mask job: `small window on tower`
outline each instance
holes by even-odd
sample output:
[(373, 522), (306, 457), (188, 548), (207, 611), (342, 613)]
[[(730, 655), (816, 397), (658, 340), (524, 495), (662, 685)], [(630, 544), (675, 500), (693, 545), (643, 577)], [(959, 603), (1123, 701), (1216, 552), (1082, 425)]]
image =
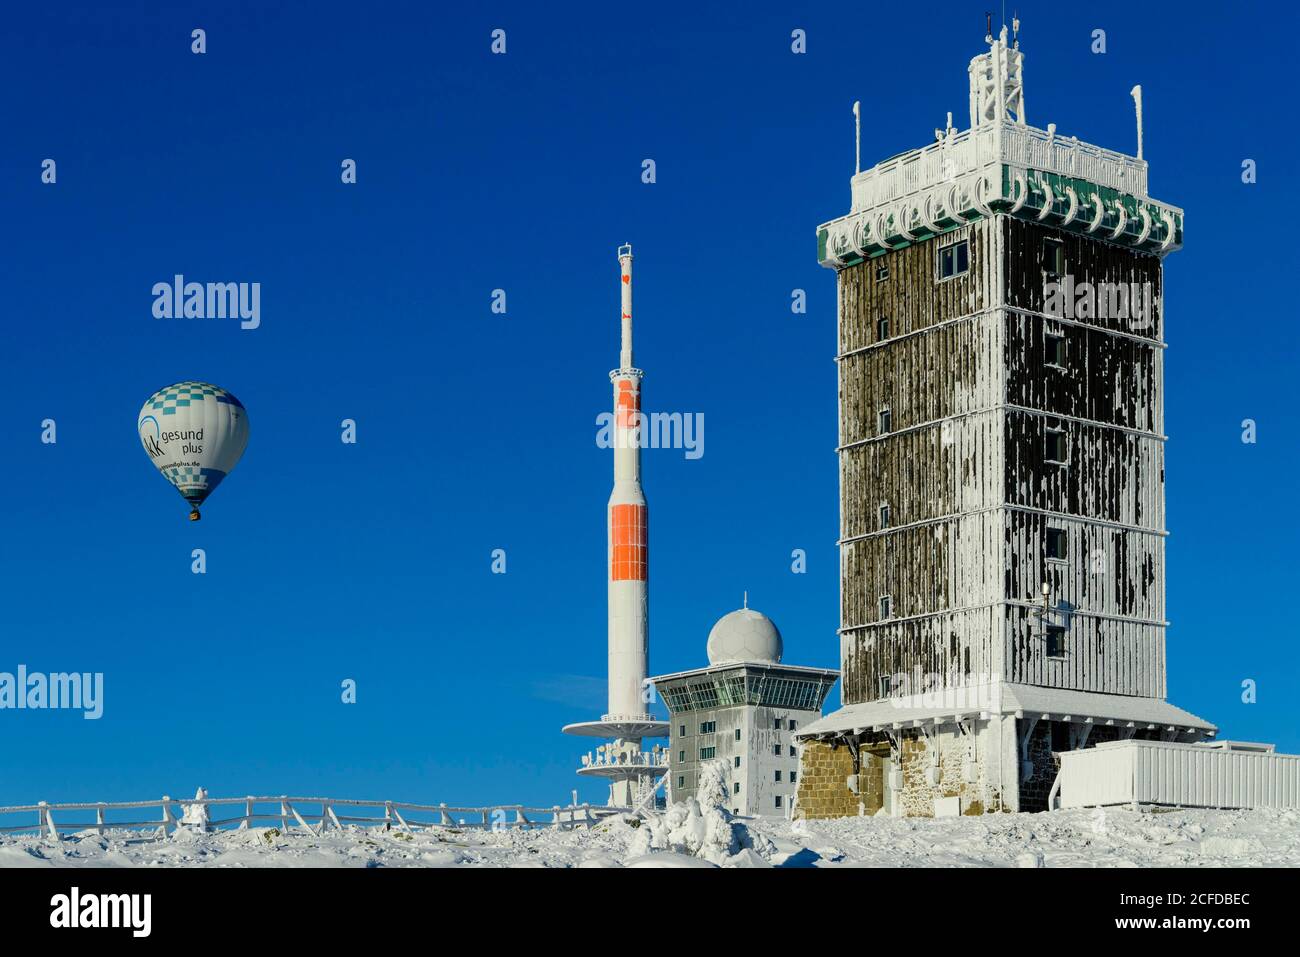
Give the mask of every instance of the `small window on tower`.
[(890, 408), (887, 407), (878, 411), (878, 434), (882, 435), (887, 434), (892, 430), (892, 413)]
[(781, 795), (775, 795), (775, 808), (782, 808), (783, 804), (783, 799)]
[(1047, 624), (1045, 632), (1045, 654), (1051, 658), (1065, 658), (1066, 629), (1063, 625), (1055, 624)]
[(716, 753), (716, 747), (706, 747), (700, 749), (700, 759), (701, 761), (714, 759)]
[(740, 794), (740, 786), (739, 782), (733, 782), (733, 794)]
[(741, 756), (738, 755), (734, 757), (734, 767), (741, 767)]
[(678, 759), (679, 763), (684, 763), (686, 759), (685, 758), (685, 754), (686, 754), (685, 750), (679, 750), (678, 755)]
[(1063, 561), (1067, 559), (1067, 533), (1065, 529), (1059, 528), (1048, 528), (1046, 534), (1046, 557), (1050, 560)]
[(1067, 339), (1060, 334), (1046, 333), (1044, 339), (1045, 362), (1047, 365), (1063, 369), (1067, 367)]
[(677, 783), (677, 787), (681, 788), (685, 786), (685, 779), (684, 775), (679, 775)]
[(889, 504), (882, 504), (879, 508), (879, 526), (882, 531), (890, 527), (890, 508)]
[(1064, 243), (1060, 240), (1047, 238), (1044, 242), (1044, 270), (1051, 276), (1064, 276), (1066, 271)]
[(739, 741), (741, 740), (741, 729), (738, 728), (734, 730), (734, 740)]
[(780, 744), (775, 744), (773, 747), (773, 754), (778, 757), (781, 756), (781, 748)]
[(890, 273), (888, 265), (883, 263), (876, 266), (875, 274), (876, 282), (883, 282), (889, 279)]
[(969, 268), (969, 241), (963, 240), (946, 246), (940, 247), (938, 251), (939, 261), (939, 281), (956, 277), (967, 272)]
[(1057, 464), (1066, 464), (1068, 460), (1068, 454), (1067, 437), (1065, 431), (1060, 429), (1049, 428), (1046, 433), (1045, 442), (1045, 460), (1050, 463)]
[(796, 749), (794, 745), (790, 745), (789, 748), (789, 756), (793, 758), (797, 756), (796, 753)]
[(788, 730), (793, 731), (797, 730), (797, 723), (795, 719), (789, 719), (788, 724)]
[(878, 676), (878, 697), (882, 699), (889, 697), (891, 690), (891, 678), (887, 675)]
[(781, 776), (782, 772), (778, 769), (774, 771), (774, 781), (778, 783), (782, 780)]
[(882, 342), (888, 339), (890, 334), (890, 323), (888, 318), (881, 317), (878, 321), (877, 325), (878, 341)]
[(797, 773), (798, 772), (792, 771), (789, 774), (789, 779), (790, 783), (796, 783)]
[(707, 721), (700, 724), (699, 734), (712, 734), (716, 732), (716, 721)]
[(682, 724), (679, 728), (679, 736), (685, 736), (687, 732), (686, 731), (686, 725)]
[(879, 616), (881, 620), (889, 619), (892, 615), (892, 597), (887, 595), (879, 598)]

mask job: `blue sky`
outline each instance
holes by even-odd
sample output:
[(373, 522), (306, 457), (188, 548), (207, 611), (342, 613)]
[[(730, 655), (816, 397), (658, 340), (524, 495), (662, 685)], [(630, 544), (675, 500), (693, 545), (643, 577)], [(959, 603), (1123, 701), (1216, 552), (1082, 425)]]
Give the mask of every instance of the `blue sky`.
[[(782, 627), (791, 663), (837, 666), (834, 276), (816, 264), (814, 226), (848, 210), (854, 98), (863, 100), (863, 165), (929, 142), (949, 109), (966, 125), (966, 62), (983, 48), (983, 4), (711, 8), (700, 4), (484, 5), (471, 13), (424, 4), (312, 5), (265, 3), (24, 5), (8, 11), (0, 46), (4, 134), (0, 153), (3, 451), (0, 479), (0, 670), (104, 671), (106, 715), (0, 711), (0, 804), (190, 794), (303, 793), (465, 803), (564, 801), (584, 742), (558, 731), (605, 708), (605, 513), (612, 462), (593, 440), (617, 355), (617, 244), (635, 244), (638, 351), (647, 410), (704, 412), (705, 456), (648, 450), (643, 467), (651, 511), (652, 670), (699, 666), (709, 625), (748, 595)], [(1300, 656), (1284, 606), (1295, 587), (1295, 337), (1286, 308), (1295, 267), (1280, 230), (1295, 202), (1296, 128), (1278, 108), (1290, 95), (1293, 26), (1280, 4), (1251, 15), (1247, 57), (1239, 26), (1148, 4), (1020, 4), (1029, 122), (1133, 152), (1132, 84), (1143, 83), (1152, 194), (1187, 210), (1187, 246), (1166, 263), (1169, 698), (1236, 736), (1300, 750), (1295, 712)], [(246, 403), (253, 433), (243, 461), (193, 524), (135, 439), (135, 412), (156, 388), (191, 377), (219, 383)], [(262, 283), (262, 325), (154, 320), (150, 288), (174, 276)], [(206, 549), (208, 574), (190, 574), (191, 549)], [(339, 442), (341, 419), (357, 420), (357, 445)], [(340, 184), (342, 159), (358, 161), (358, 184)], [(507, 549), (507, 575), (490, 574), (492, 549)], [(190, 54), (192, 28), (207, 30), (208, 53)], [(39, 183), (44, 158), (58, 161), (57, 185)], [(488, 52), (495, 27), (507, 30), (507, 55)], [(808, 54), (790, 53), (792, 29), (807, 30)], [(808, 314), (790, 313), (794, 288), (808, 290)], [(44, 418), (58, 421), (58, 444), (39, 442)], [(342, 679), (358, 681), (358, 703), (340, 703)], [(1242, 680), (1258, 681), (1258, 704), (1241, 704)], [(1106, 29), (1108, 53), (1090, 53), (1092, 29)], [(807, 550), (807, 574), (790, 573), (793, 548)], [(1258, 443), (1241, 443), (1242, 419), (1258, 421)], [(489, 311), (494, 288), (507, 290), (506, 316)], [(1240, 182), (1244, 158), (1258, 162), (1258, 184)], [(643, 159), (656, 160), (657, 183), (640, 182)]]

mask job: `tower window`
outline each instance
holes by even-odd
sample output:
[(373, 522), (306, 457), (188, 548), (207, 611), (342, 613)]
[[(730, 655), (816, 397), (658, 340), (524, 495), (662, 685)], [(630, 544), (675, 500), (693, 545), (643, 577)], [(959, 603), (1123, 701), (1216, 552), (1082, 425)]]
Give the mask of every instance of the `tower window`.
[(679, 750), (678, 755), (678, 759), (679, 763), (684, 763), (686, 759), (685, 760), (686, 750)]
[(789, 757), (796, 757), (796, 749), (794, 745), (789, 745)]
[(966, 239), (955, 243), (940, 247), (938, 251), (940, 281), (955, 277), (965, 273), (969, 270), (969, 244)]
[(733, 782), (733, 794), (740, 794), (740, 782)]
[(882, 316), (877, 323), (877, 327), (878, 341), (882, 342), (888, 339), (890, 334), (890, 323), (888, 318)]
[(1064, 626), (1057, 624), (1047, 624), (1045, 631), (1045, 654), (1051, 658), (1065, 658), (1066, 650), (1065, 646), (1066, 638), (1066, 630)]
[(774, 781), (779, 783), (782, 779), (781, 776), (782, 772), (778, 769), (774, 771)]
[(734, 767), (739, 768), (741, 765), (741, 756), (738, 755), (734, 757)]
[(700, 723), (699, 734), (711, 734), (716, 732), (716, 721), (709, 721)]
[(778, 757), (781, 756), (781, 745), (778, 743), (773, 746), (773, 754)]
[(741, 741), (741, 729), (737, 728), (734, 731), (734, 741)]
[(1048, 275), (1057, 276), (1064, 276), (1066, 271), (1064, 242), (1056, 239), (1044, 239), (1044, 269)]
[(716, 747), (705, 747), (700, 749), (700, 760), (709, 760), (714, 758), (716, 753)]
[(685, 723), (679, 726), (679, 736), (685, 736), (687, 732)]
[(774, 730), (779, 732), (782, 728), (782, 719), (776, 718), (774, 721)]
[(1067, 365), (1067, 341), (1064, 336), (1052, 333), (1044, 333), (1044, 360), (1047, 365), (1064, 369)]
[(886, 503), (879, 506), (879, 526), (882, 531), (890, 527), (890, 518), (891, 514), (889, 504)]
[(685, 786), (685, 779), (684, 775), (679, 775), (677, 783), (678, 787), (681, 788)]
[(890, 273), (888, 265), (882, 263), (876, 267), (875, 274), (875, 278), (876, 282), (883, 282), (889, 279)]
[(1045, 460), (1050, 463), (1057, 464), (1066, 464), (1068, 460), (1068, 454), (1067, 439), (1065, 431), (1060, 429), (1050, 428), (1046, 431), (1045, 444)]
[(783, 799), (781, 795), (775, 795), (775, 807), (779, 809), (783, 807)]
[(1046, 534), (1046, 557), (1050, 560), (1067, 560), (1067, 533), (1065, 529), (1057, 528), (1048, 528)]
[(879, 619), (884, 620), (892, 617), (892, 597), (887, 595), (879, 598)]
[(878, 677), (878, 697), (883, 699), (889, 697), (891, 690), (891, 678), (887, 675), (882, 675)]
[(795, 783), (796, 781), (797, 772), (792, 770), (789, 774), (789, 779), (790, 783)]
[(795, 719), (789, 719), (788, 724), (788, 730), (793, 731), (797, 730), (797, 723)]
[(892, 430), (892, 413), (890, 408), (887, 407), (878, 411), (878, 433), (882, 435), (887, 434)]

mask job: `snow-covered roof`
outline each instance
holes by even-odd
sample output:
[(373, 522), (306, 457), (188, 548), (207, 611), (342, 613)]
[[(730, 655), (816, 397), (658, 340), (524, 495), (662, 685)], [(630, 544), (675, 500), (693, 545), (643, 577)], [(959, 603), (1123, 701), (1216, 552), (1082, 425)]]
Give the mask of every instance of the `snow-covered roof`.
[(1091, 720), (1095, 722), (1169, 727), (1213, 734), (1218, 728), (1201, 718), (1158, 698), (1094, 693), (1010, 683), (991, 683), (910, 696), (895, 697), (843, 707), (800, 729), (795, 737), (806, 738), (845, 732), (911, 727), (993, 715), (1012, 715), (1060, 720)]

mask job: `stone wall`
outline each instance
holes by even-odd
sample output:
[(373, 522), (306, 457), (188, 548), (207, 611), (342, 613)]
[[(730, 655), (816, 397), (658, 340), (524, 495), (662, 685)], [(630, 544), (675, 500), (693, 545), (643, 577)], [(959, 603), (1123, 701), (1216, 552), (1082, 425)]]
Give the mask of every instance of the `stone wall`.
[(834, 748), (830, 742), (808, 740), (802, 745), (796, 807), (793, 816), (806, 819), (858, 816), (861, 798), (848, 788), (847, 779), (858, 770), (851, 750), (844, 743)]

